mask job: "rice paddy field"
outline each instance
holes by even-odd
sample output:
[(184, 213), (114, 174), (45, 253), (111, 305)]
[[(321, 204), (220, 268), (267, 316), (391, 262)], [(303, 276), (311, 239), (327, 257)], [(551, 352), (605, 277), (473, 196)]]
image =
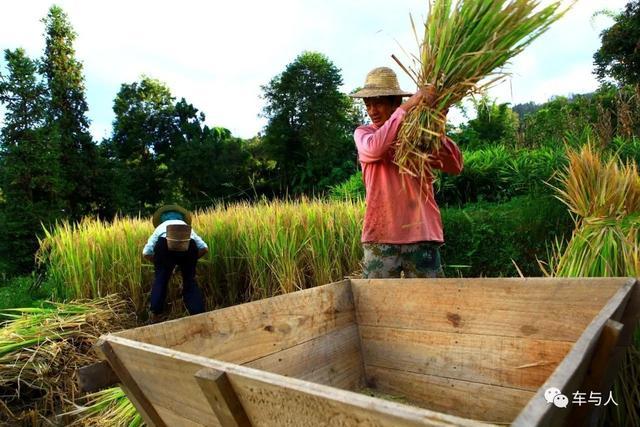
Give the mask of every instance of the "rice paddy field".
[[(640, 88), (636, 88), (628, 103), (618, 103), (617, 111), (605, 112), (599, 104), (595, 121), (566, 107), (562, 116), (553, 112), (549, 104), (527, 117), (510, 141), (474, 141), (483, 148), (471, 151), (464, 147), (465, 171), (456, 177), (441, 177), (435, 184), (443, 206), (456, 211), (457, 224), (445, 223), (445, 259), (467, 259), (469, 265), (445, 265), (452, 276), (471, 271), (477, 275), (514, 276), (523, 273), (562, 277), (640, 276), (640, 177), (636, 160), (640, 157)], [(82, 396), (73, 379), (78, 368), (98, 361), (91, 347), (100, 335), (146, 324), (154, 265), (142, 258), (142, 249), (153, 229), (150, 218), (120, 216), (107, 221), (90, 216), (77, 222), (62, 221), (43, 231), (36, 256), (38, 271), (21, 281), (19, 286), (37, 288), (41, 281), (46, 282), (45, 303), (0, 310), (0, 424), (33, 426), (56, 425), (141, 426), (144, 422), (121, 388), (115, 387)], [(198, 262), (197, 279), (210, 310), (300, 290), (360, 275), (362, 252), (360, 240), (365, 203), (362, 197), (353, 197), (361, 186), (361, 178), (355, 174), (333, 199), (325, 198), (222, 203), (194, 213), (192, 227), (209, 246), (209, 252)], [(459, 8), (451, 0), (435, 0), (424, 23), (411, 22), (419, 46), (418, 55), (409, 55), (412, 64), (400, 65), (419, 87), (432, 84), (439, 94), (433, 106), (421, 105), (409, 114), (401, 130), (395, 161), (404, 172), (420, 178), (430, 174), (427, 156), (437, 150), (447, 128), (446, 111), (457, 102), (505, 77), (499, 70), (568, 11), (556, 0), (539, 9), (536, 0), (465, 1)], [(619, 406), (609, 407), (603, 425), (640, 425), (640, 330), (614, 385)], [(563, 213), (570, 215), (571, 225), (567, 234), (562, 219), (545, 217), (551, 210), (514, 218), (514, 210), (524, 211), (516, 197), (535, 194), (559, 200)], [(169, 319), (187, 315), (180, 296), (180, 276), (174, 274), (167, 299)], [(468, 205), (490, 202), (495, 225), (471, 214)], [(505, 265), (503, 269), (487, 270), (491, 260)], [(531, 199), (535, 212), (550, 206)], [(536, 260), (525, 268), (514, 259)], [(462, 130), (458, 137), (477, 137)], [(582, 105), (596, 111), (588, 99)], [(499, 210), (509, 202), (511, 211)]]
[[(5, 323), (0, 332), (0, 390), (5, 398), (4, 410), (12, 420), (28, 425), (43, 422), (40, 413), (57, 413), (60, 420), (78, 425), (142, 425), (142, 420), (120, 388), (116, 387), (84, 396), (79, 395), (72, 380), (75, 369), (98, 360), (89, 347), (100, 335), (144, 323), (153, 269), (141, 256), (141, 250), (153, 228), (148, 218), (117, 218), (109, 223), (89, 217), (76, 224), (62, 223), (46, 233), (37, 258), (46, 266), (56, 300), (71, 302), (49, 304), (40, 308), (4, 310)], [(194, 213), (193, 227), (209, 245), (210, 251), (199, 263), (197, 276), (210, 309), (268, 297), (331, 282), (347, 276), (358, 276), (361, 256), (360, 234), (364, 209), (363, 200), (347, 201), (302, 199), (297, 201), (263, 201), (254, 204), (242, 203), (222, 206)], [(621, 161), (617, 156), (605, 154), (588, 144), (580, 149), (568, 149), (566, 163), (557, 171), (553, 191), (574, 217), (575, 227), (570, 240), (556, 241), (543, 273), (552, 276), (637, 276), (640, 269), (640, 245), (637, 216), (640, 211), (640, 178), (635, 163)], [(640, 351), (637, 342), (627, 355), (615, 389), (622, 402), (636, 402), (640, 397), (638, 388)], [(636, 406), (624, 404), (612, 409), (608, 417), (632, 425), (639, 420)], [(186, 316), (179, 294), (180, 283), (173, 283), (169, 297), (171, 317)], [(24, 397), (29, 404), (15, 406)]]
[[(3, 326), (0, 330), (0, 392), (3, 396), (2, 421), (30, 425), (46, 425), (53, 413), (58, 423), (81, 425), (142, 425), (140, 416), (119, 387), (83, 396), (78, 392), (73, 378), (76, 368), (98, 361), (90, 346), (101, 334), (116, 331), (145, 323), (153, 266), (142, 258), (141, 251), (153, 228), (149, 218), (120, 217), (108, 222), (88, 217), (78, 223), (63, 222), (45, 233), (37, 256), (47, 275), (53, 294), (51, 299), (62, 302), (46, 304), (41, 307), (5, 310)], [(222, 205), (194, 213), (192, 226), (208, 244), (211, 251), (198, 262), (197, 278), (205, 294), (209, 310), (319, 285), (360, 274), (361, 247), (360, 236), (365, 205), (361, 198), (350, 200), (307, 199)], [(637, 215), (640, 210), (640, 178), (635, 164), (586, 144), (581, 148), (569, 149), (548, 187), (573, 215), (575, 228), (569, 239), (556, 241), (540, 273), (552, 276), (637, 276), (640, 269), (640, 244)], [(615, 390), (623, 404), (610, 410), (609, 418), (630, 426), (639, 421), (637, 407), (628, 403), (639, 401), (639, 353), (637, 344), (628, 351)], [(177, 277), (168, 296), (170, 317), (186, 315), (179, 293), (180, 283)]]
[[(360, 238), (364, 208), (364, 202), (309, 200), (304, 199), (297, 201), (264, 201), (256, 204), (240, 203), (198, 212), (193, 217), (192, 227), (209, 245), (209, 253), (198, 261), (197, 279), (204, 290), (211, 309), (222, 306), (258, 299), (328, 283), (358, 272), (362, 253)], [(123, 294), (130, 298), (138, 312), (144, 312), (153, 275), (153, 265), (141, 257), (141, 249), (154, 229), (149, 218), (116, 218), (112, 223), (89, 218), (77, 224), (64, 223), (47, 232), (38, 255), (39, 260), (47, 266), (56, 297), (61, 299), (94, 298), (115, 293)], [(183, 311), (178, 292), (179, 286), (174, 285), (169, 300), (174, 311)]]

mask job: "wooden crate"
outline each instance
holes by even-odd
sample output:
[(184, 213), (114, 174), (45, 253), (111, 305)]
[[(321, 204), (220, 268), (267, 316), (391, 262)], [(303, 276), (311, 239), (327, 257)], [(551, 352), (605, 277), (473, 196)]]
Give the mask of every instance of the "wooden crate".
[[(146, 422), (155, 426), (276, 425), (299, 426), (473, 426), (511, 423), (518, 426), (576, 424), (594, 417), (593, 404), (560, 408), (546, 402), (543, 391), (553, 386), (569, 397), (573, 391), (601, 391), (606, 396), (618, 361), (637, 322), (640, 292), (635, 279), (622, 278), (532, 279), (409, 279), (349, 280), (189, 317), (103, 336), (97, 347)], [(365, 388), (385, 395), (385, 399), (357, 392)]]

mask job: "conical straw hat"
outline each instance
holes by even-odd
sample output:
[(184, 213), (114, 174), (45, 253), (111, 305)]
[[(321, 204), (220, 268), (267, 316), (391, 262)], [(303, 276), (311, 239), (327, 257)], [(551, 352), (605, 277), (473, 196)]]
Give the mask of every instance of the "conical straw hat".
[(407, 92), (400, 89), (396, 74), (393, 70), (387, 67), (378, 67), (369, 72), (366, 77), (364, 88), (355, 93), (350, 95), (353, 98), (364, 98), (386, 96), (410, 96), (414, 94)]

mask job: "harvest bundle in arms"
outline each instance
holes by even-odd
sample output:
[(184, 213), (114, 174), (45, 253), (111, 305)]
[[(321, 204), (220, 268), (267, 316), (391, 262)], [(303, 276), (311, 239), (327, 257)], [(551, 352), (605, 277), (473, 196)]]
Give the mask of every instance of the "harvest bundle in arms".
[(423, 103), (409, 112), (399, 133), (395, 160), (402, 172), (418, 177), (427, 177), (429, 172), (428, 155), (437, 152), (445, 133), (446, 113), (449, 107), (471, 94), (481, 92), (505, 77), (502, 67), (544, 32), (576, 2), (571, 0), (567, 8), (561, 9), (561, 1), (553, 1), (543, 8), (538, 0), (432, 0), (424, 25), (424, 34), (421, 42), (413, 18), (411, 21), (419, 48), (419, 56), (411, 55), (412, 65), (407, 67), (394, 58), (419, 88), (429, 85), (435, 86), (438, 97), (433, 107)]

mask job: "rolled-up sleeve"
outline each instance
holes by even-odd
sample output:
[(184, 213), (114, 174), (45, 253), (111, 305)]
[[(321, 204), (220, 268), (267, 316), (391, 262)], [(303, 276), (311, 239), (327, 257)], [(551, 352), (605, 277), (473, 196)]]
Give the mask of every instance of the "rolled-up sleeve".
[(359, 126), (354, 133), (354, 137), (360, 161), (366, 163), (376, 162), (382, 159), (387, 150), (390, 148), (397, 136), (398, 130), (406, 114), (403, 108), (397, 108), (386, 122), (379, 128), (375, 130), (370, 126)]
[(448, 137), (444, 137), (442, 141), (442, 145), (436, 156), (442, 163), (442, 167), (441, 170), (446, 173), (455, 175), (460, 174), (463, 168), (463, 159), (461, 151), (455, 142)]
[(150, 256), (154, 254), (154, 249), (157, 242), (160, 234), (157, 229), (156, 229), (149, 238), (146, 244), (143, 249), (143, 255), (147, 255)]
[(193, 239), (196, 245), (199, 250), (208, 249), (208, 246), (204, 241), (196, 232), (192, 230), (190, 238)]

